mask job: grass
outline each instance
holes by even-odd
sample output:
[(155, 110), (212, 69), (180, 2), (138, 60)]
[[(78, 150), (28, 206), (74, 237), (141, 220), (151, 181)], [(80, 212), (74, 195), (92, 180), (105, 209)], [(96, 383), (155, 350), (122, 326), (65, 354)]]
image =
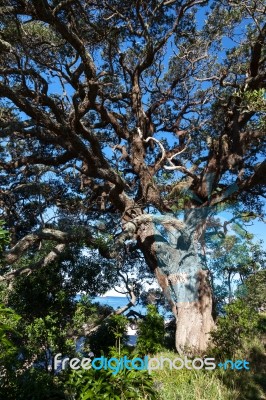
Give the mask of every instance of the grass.
[[(201, 370), (189, 370), (184, 368), (179, 370), (171, 369), (166, 366), (161, 370), (153, 370), (152, 375), (156, 387), (161, 396), (160, 400), (213, 400), (211, 399), (220, 400), (230, 400), (236, 398), (237, 393), (235, 391), (229, 390), (225, 384), (221, 381), (214, 370), (209, 371)], [(172, 360), (178, 356), (176, 353), (170, 352), (162, 352), (157, 355), (157, 357), (167, 357)], [(230, 396), (233, 393), (235, 397)]]
[[(266, 399), (266, 356), (262, 346), (255, 345), (247, 351), (246, 357), (240, 357), (238, 354), (238, 359), (245, 359), (250, 361), (250, 371), (236, 371), (216, 369), (214, 370), (190, 370), (183, 368), (179, 370), (173, 369), (171, 370), (169, 366), (165, 365), (163, 369), (157, 369), (152, 372), (152, 377), (159, 394), (158, 400), (258, 400), (262, 400)], [(178, 356), (177, 353), (164, 351), (156, 355), (156, 357), (167, 357), (172, 360)]]

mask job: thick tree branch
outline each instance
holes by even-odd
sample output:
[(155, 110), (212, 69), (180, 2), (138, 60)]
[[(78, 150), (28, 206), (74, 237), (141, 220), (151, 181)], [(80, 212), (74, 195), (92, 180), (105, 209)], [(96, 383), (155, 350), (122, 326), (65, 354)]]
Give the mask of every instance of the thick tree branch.
[(38, 270), (45, 267), (55, 261), (63, 252), (66, 246), (65, 244), (58, 244), (58, 245), (54, 247), (52, 251), (51, 251), (39, 261), (27, 267), (23, 267), (7, 273), (3, 276), (0, 276), (0, 282), (4, 282), (3, 281), (7, 282), (12, 280), (16, 277), (23, 275), (27, 275), (31, 274), (34, 270)]
[(30, 248), (34, 246), (39, 243), (43, 240), (49, 240), (56, 241), (62, 243), (75, 243), (83, 239), (88, 245), (94, 245), (95, 241), (92, 236), (90, 231), (84, 227), (79, 233), (69, 233), (54, 229), (50, 229), (46, 228), (39, 232), (32, 234), (27, 235), (22, 239), (12, 248), (6, 252), (5, 256), (5, 260), (9, 265), (19, 260), (20, 257)]

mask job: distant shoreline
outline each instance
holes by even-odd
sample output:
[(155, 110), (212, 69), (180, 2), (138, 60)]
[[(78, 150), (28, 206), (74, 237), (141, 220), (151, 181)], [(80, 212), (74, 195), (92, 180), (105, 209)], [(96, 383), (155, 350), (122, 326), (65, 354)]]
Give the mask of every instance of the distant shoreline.
[(118, 298), (116, 297), (123, 298), (127, 298), (127, 296), (122, 296), (108, 295), (110, 294), (106, 295), (107, 294), (98, 296), (95, 297), (106, 298)]

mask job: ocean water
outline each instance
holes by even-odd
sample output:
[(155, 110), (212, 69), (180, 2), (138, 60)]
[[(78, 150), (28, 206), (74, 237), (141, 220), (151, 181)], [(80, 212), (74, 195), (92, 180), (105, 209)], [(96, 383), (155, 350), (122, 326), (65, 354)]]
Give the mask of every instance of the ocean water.
[[(128, 300), (127, 297), (117, 296), (106, 296), (102, 297), (95, 297), (92, 302), (98, 302), (102, 305), (108, 305), (114, 308), (115, 310), (128, 304)], [(135, 306), (128, 309), (124, 314), (125, 315), (131, 310), (135, 311), (143, 315), (147, 315), (147, 308), (139, 304)], [(159, 307), (159, 313), (163, 316), (165, 320), (170, 320), (173, 316), (172, 312), (165, 312), (165, 308)]]
[[(129, 300), (125, 297), (119, 296), (106, 296), (102, 297), (95, 297), (92, 302), (97, 302), (101, 304), (102, 305), (107, 305), (113, 307), (115, 310), (128, 304)], [(128, 309), (125, 313), (125, 314), (131, 310), (133, 310), (143, 315), (147, 315), (146, 307), (144, 307), (140, 305), (135, 305), (135, 306)]]

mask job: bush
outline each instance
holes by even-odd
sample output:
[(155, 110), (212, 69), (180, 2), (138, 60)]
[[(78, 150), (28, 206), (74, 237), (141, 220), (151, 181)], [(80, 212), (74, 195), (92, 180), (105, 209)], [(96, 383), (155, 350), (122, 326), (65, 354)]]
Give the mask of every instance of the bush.
[(123, 370), (114, 375), (113, 375), (111, 371), (90, 369), (88, 370), (73, 371), (69, 378), (68, 385), (69, 389), (68, 391), (70, 399), (81, 400), (93, 400), (97, 399), (116, 400), (140, 400), (144, 399), (151, 400), (158, 400), (158, 395), (154, 388), (152, 379), (147, 371)]
[(64, 392), (63, 384), (55, 377), (50, 374), (47, 374), (47, 372), (37, 368), (31, 368), (25, 371), (16, 373), (14, 370), (12, 380), (10, 375), (7, 377), (9, 378), (5, 385), (0, 384), (0, 399), (11, 400), (66, 400)]
[(127, 341), (127, 335), (126, 335), (128, 320), (125, 316), (121, 315), (113, 315), (105, 322), (101, 325), (97, 331), (90, 335), (88, 340), (90, 348), (94, 354), (99, 355), (102, 353), (108, 355), (110, 348), (115, 347), (119, 354), (121, 349)]
[(148, 311), (147, 316), (143, 320), (139, 322), (137, 333), (138, 334), (137, 341), (137, 351), (142, 354), (154, 354), (163, 349), (165, 331), (164, 324), (164, 320), (162, 316), (158, 312), (154, 305), (148, 305), (147, 307)]
[(218, 318), (216, 329), (211, 335), (215, 346), (217, 355), (233, 357), (238, 350), (244, 347), (246, 341), (253, 337), (258, 331), (259, 316), (257, 312), (241, 299), (239, 299), (224, 307), (225, 315)]

